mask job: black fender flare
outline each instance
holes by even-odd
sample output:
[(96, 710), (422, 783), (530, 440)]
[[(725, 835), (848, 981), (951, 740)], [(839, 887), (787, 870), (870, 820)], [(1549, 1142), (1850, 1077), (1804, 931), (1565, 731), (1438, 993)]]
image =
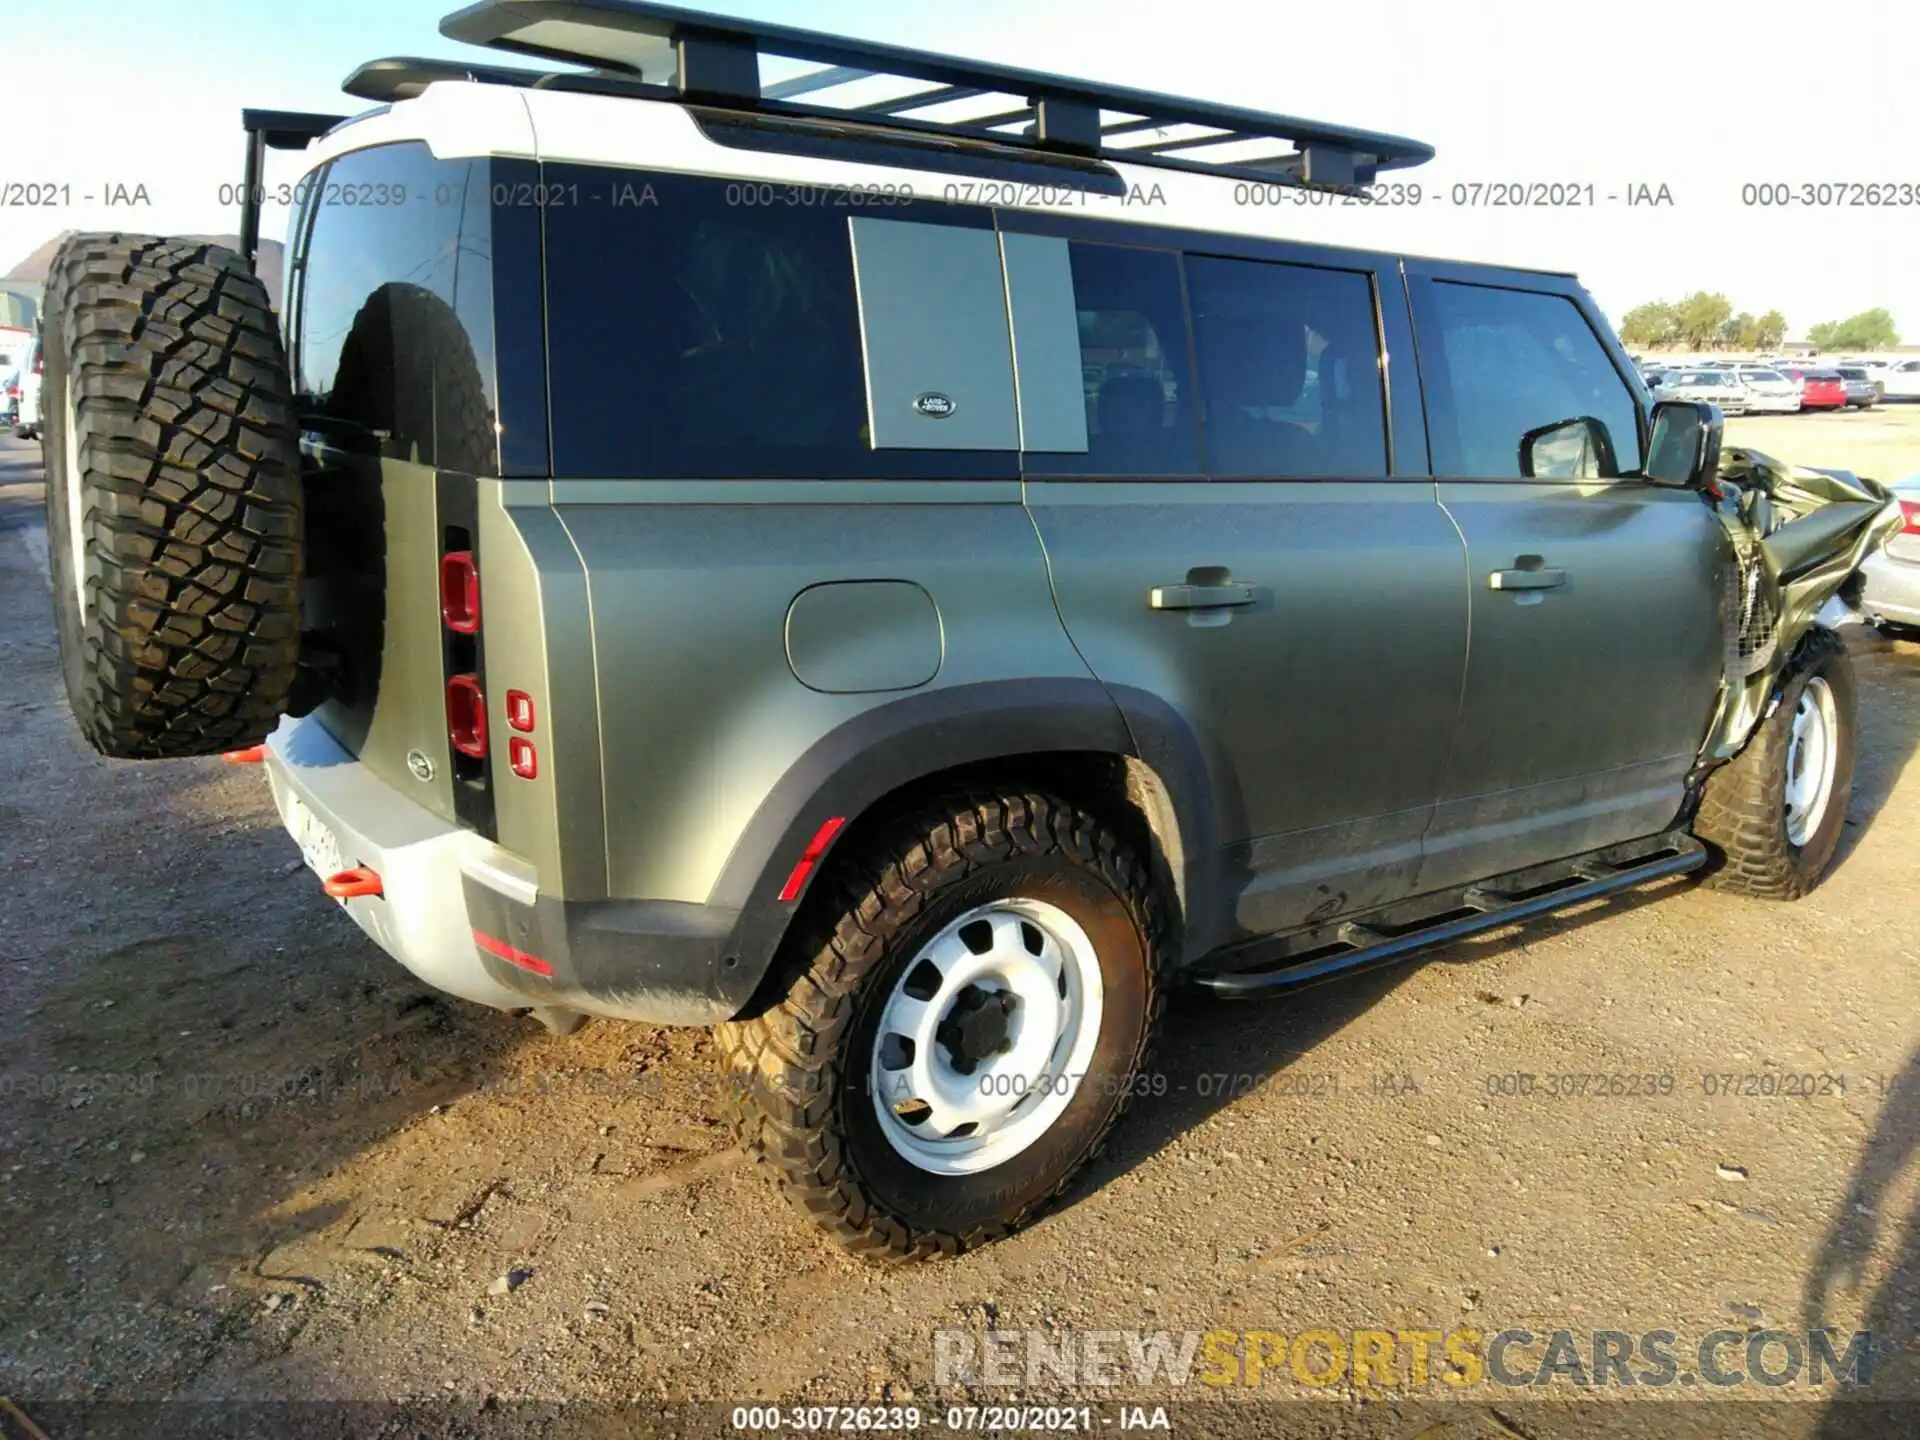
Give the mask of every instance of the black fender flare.
[(714, 978), (719, 994), (736, 1010), (748, 1002), (768, 971), (801, 901), (781, 901), (780, 892), (823, 823), (838, 816), (849, 825), (903, 787), (956, 767), (1018, 757), (1070, 752), (1106, 754), (1141, 763), (1156, 776), (1181, 841), (1183, 908), (1190, 916), (1187, 957), (1220, 921), (1216, 807), (1203, 748), (1177, 711), (1143, 692), (1115, 696), (1096, 679), (1061, 678), (981, 682), (919, 693), (877, 706), (835, 728), (809, 747), (776, 783), (743, 831), (708, 898), (710, 911), (737, 915)]

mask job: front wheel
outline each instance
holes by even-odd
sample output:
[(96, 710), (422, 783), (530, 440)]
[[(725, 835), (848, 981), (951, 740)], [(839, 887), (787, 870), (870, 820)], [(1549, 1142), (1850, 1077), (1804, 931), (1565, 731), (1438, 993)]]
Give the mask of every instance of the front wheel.
[(721, 1026), (718, 1034), (745, 1143), (799, 1207), (855, 1253), (903, 1259), (957, 1253), (1009, 1233), (1044, 1213), (1097, 1151), (1148, 1074), (1148, 1055), (1164, 1005), (1165, 908), (1141, 861), (1114, 832), (1075, 806), (1039, 793), (968, 796), (896, 825), (826, 879), (839, 882), (818, 904), (807, 940), (793, 949), (782, 992), (757, 1015)]
[(1719, 863), (1707, 882), (1716, 887), (1767, 898), (1797, 899), (1809, 892), (1820, 879), (1836, 850), (1851, 795), (1855, 753), (1855, 694), (1850, 661), (1842, 641), (1832, 631), (1816, 628), (1804, 643), (1773, 712), (1760, 725), (1741, 754), (1709, 775), (1694, 830), (1718, 852)]

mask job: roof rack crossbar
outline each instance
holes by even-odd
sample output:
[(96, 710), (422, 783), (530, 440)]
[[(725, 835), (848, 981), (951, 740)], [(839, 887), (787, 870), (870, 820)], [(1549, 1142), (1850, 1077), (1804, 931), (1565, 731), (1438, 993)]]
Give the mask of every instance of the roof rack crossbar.
[[(900, 111), (957, 97), (941, 90), (1021, 96), (1029, 109), (944, 123), (921, 119), (916, 127), (962, 137), (1030, 121), (1025, 134), (989, 133), (991, 139), (1031, 150), (1101, 158), (1223, 176), (1287, 174), (1295, 183), (1343, 186), (1370, 183), (1376, 171), (1417, 165), (1433, 158), (1432, 146), (1403, 137), (795, 28), (689, 10), (651, 0), (481, 0), (442, 19), (440, 30), (451, 39), (639, 77), (673, 72), (672, 86), (686, 99), (733, 109), (779, 113), (780, 106), (854, 78), (885, 77), (916, 80), (941, 89), (876, 105), (804, 107), (803, 113), (844, 123), (899, 127)], [(1291, 171), (1251, 171), (1237, 163), (1170, 154), (1160, 144), (1123, 148), (1104, 144), (1115, 136), (1191, 124), (1224, 132), (1229, 140), (1279, 140), (1294, 146), (1299, 158)], [(827, 68), (768, 86), (754, 75), (764, 55)], [(1136, 118), (1105, 126), (1103, 111)], [(1198, 148), (1184, 140), (1169, 143), (1169, 150)]]
[(967, 100), (993, 93), (976, 87), (938, 86), (886, 100), (850, 107), (848, 113), (894, 115), (939, 104)]
[(877, 72), (867, 69), (845, 66), (833, 66), (814, 71), (771, 85), (763, 85), (760, 92), (762, 97), (773, 99), (787, 99), (858, 80), (872, 78)]

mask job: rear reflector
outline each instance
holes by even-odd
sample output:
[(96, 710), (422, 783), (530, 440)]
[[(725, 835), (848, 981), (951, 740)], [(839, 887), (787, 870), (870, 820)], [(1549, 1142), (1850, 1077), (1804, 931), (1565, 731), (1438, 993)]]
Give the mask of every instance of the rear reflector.
[(443, 619), (449, 629), (461, 634), (475, 634), (480, 624), (480, 595), (477, 569), (471, 551), (456, 551), (446, 554), (440, 562), (440, 590)]
[(384, 894), (381, 877), (368, 867), (355, 867), (335, 873), (323, 882), (323, 889), (328, 896), (337, 899), (377, 896)]
[(551, 965), (539, 957), (519, 949), (507, 943), (475, 930), (473, 934), (474, 941), (482, 950), (538, 975), (551, 978), (553, 972)]
[(535, 709), (532, 697), (526, 692), (519, 690), (508, 690), (506, 697), (506, 715), (509, 726), (515, 730), (530, 734), (535, 728)]
[(1903, 533), (1920, 534), (1920, 502), (1903, 500), (1899, 502), (1904, 522)]
[(470, 757), (483, 758), (487, 752), (487, 726), (484, 699), (476, 676), (471, 673), (452, 676), (447, 683), (447, 710), (450, 742), (457, 751)]
[(799, 897), (809, 877), (845, 822), (844, 817), (833, 817), (824, 822), (816, 832), (790, 874), (779, 895), (780, 901), (791, 902)]
[(538, 768), (537, 752), (532, 742), (520, 736), (512, 736), (509, 743), (509, 761), (512, 772), (520, 778), (531, 780), (537, 778)]
[(232, 764), (254, 764), (263, 762), (267, 753), (267, 747), (263, 744), (224, 753), (223, 759)]

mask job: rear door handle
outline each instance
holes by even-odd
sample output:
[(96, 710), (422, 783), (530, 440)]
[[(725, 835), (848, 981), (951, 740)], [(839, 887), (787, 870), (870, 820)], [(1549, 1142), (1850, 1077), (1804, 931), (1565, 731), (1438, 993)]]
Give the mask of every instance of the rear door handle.
[(1489, 573), (1490, 588), (1503, 591), (1535, 591), (1561, 587), (1566, 583), (1567, 575), (1562, 568), (1542, 568), (1501, 570)]
[(1149, 605), (1156, 610), (1199, 610), (1243, 606), (1255, 603), (1257, 590), (1253, 585), (1240, 583), (1202, 585), (1184, 584), (1156, 586), (1149, 593)]

